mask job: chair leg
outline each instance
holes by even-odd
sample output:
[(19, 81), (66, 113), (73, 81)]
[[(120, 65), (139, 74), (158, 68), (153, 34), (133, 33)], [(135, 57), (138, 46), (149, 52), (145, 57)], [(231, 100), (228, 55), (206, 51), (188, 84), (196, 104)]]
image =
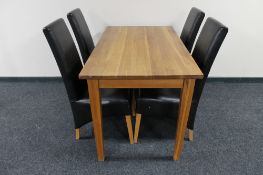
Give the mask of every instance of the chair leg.
[(193, 141), (193, 130), (189, 129), (188, 130), (188, 135), (189, 133), (188, 138), (189, 136), (189, 141)]
[(93, 122), (91, 125), (91, 130), (90, 135), (91, 137), (95, 136), (94, 133)]
[(79, 140), (80, 138), (80, 130), (81, 129), (77, 128), (75, 130), (75, 136), (76, 140)]
[(128, 130), (129, 137), (130, 143), (130, 144), (134, 144), (133, 136), (133, 132), (132, 125), (131, 116), (130, 115), (126, 115), (125, 118), (126, 118), (126, 122)]
[(136, 119), (135, 130), (134, 139), (134, 143), (137, 143), (138, 141), (138, 137), (140, 125), (141, 119), (141, 114), (136, 114)]
[(136, 103), (134, 91), (133, 90), (132, 99), (132, 105), (131, 103), (132, 111), (132, 116), (133, 116), (137, 115), (135, 113)]

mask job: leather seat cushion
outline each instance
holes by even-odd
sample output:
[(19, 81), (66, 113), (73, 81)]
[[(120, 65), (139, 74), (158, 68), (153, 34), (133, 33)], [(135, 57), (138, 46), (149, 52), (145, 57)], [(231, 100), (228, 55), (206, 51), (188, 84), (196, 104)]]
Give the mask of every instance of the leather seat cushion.
[(180, 89), (140, 89), (140, 93), (136, 99), (136, 113), (140, 113), (144, 116), (155, 117), (176, 117), (178, 116), (178, 112), (180, 99)]
[[(101, 100), (102, 110), (103, 116), (118, 116), (129, 115), (131, 114), (130, 103), (130, 96), (129, 89), (101, 89)], [(86, 97), (83, 98), (74, 102), (76, 104), (76, 108), (78, 108), (78, 110), (85, 111), (91, 114), (90, 105), (90, 99)]]

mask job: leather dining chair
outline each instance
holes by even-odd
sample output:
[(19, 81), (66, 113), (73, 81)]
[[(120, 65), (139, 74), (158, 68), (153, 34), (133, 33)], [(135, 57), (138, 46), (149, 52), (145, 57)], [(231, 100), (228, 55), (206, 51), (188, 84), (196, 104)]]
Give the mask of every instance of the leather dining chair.
[(81, 11), (78, 7), (77, 9), (76, 9), (72, 11), (67, 14), (67, 17), (72, 28), (78, 44), (82, 58), (84, 65), (94, 48), (95, 47), (94, 44), (89, 28)]
[[(189, 131), (188, 136), (190, 141), (194, 140), (193, 139), (193, 133), (194, 123), (196, 115), (198, 105), (205, 83), (213, 63), (218, 52), (223, 42), (228, 31), (228, 28), (216, 20), (212, 18), (208, 18), (201, 32), (194, 49), (192, 56), (195, 60), (197, 64), (204, 74), (204, 78), (200, 80), (196, 80), (193, 97), (188, 120), (187, 127)], [(165, 117), (174, 117), (178, 116), (178, 112), (180, 100), (180, 92), (176, 89), (141, 89), (140, 94), (136, 98), (136, 121), (134, 135), (134, 142), (137, 143), (138, 136), (139, 132), (141, 116), (148, 117), (158, 116)]]
[[(63, 19), (58, 19), (45, 27), (43, 31), (47, 40), (52, 51), (54, 56), (63, 79), (73, 114), (75, 126), (76, 137), (77, 141), (80, 137), (80, 127), (87, 123), (92, 121), (92, 117), (91, 113), (89, 96), (87, 92), (88, 88), (87, 81), (79, 80), (78, 76), (82, 68), (82, 65), (76, 47), (68, 29)], [(129, 138), (131, 145), (133, 142), (133, 133), (131, 121), (130, 98), (130, 94), (129, 90), (123, 89), (105, 89), (101, 91), (101, 96), (102, 110), (103, 116), (125, 116), (128, 129)]]
[(192, 7), (190, 11), (185, 23), (180, 37), (182, 41), (186, 47), (189, 52), (191, 53), (192, 49), (194, 43), (198, 32), (203, 20), (205, 16), (205, 13), (199, 9), (195, 7)]
[[(196, 38), (196, 37), (200, 27), (205, 16), (205, 13), (199, 9), (195, 7), (192, 7), (189, 13), (184, 25), (181, 33), (180, 38), (189, 52), (190, 54)], [(175, 90), (171, 90), (174, 92), (172, 94), (176, 95), (180, 94), (179, 88)], [(133, 110), (131, 111), (135, 111), (135, 107), (136, 103), (134, 99), (132, 105)], [(140, 93), (141, 89), (137, 90), (135, 88), (134, 93), (135, 94), (136, 94)], [(164, 108), (168, 107), (169, 110), (169, 105), (167, 104), (162, 103)], [(140, 118), (137, 114), (136, 119), (138, 122), (139, 124)], [(174, 109), (175, 112), (177, 112), (177, 109)], [(159, 108), (154, 108), (151, 110), (157, 109)], [(137, 127), (138, 130), (138, 124), (136, 127)], [(163, 110), (166, 111), (168, 110)], [(133, 116), (135, 115), (134, 113)]]

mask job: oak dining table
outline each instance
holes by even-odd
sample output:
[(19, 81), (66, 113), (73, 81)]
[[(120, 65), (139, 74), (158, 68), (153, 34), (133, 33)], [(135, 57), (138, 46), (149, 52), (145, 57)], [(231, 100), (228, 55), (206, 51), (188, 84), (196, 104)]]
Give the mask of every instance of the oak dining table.
[(196, 79), (203, 79), (203, 74), (175, 31), (171, 26), (108, 26), (105, 30), (101, 38), (85, 64), (79, 75), (80, 79), (87, 80), (93, 124), (98, 160), (104, 162), (104, 151), (101, 102), (100, 91), (101, 88), (177, 88), (181, 89), (180, 103), (175, 136), (175, 141), (173, 157), (174, 160), (179, 160), (183, 148), (184, 140), (184, 136), (192, 100), (193, 93)]

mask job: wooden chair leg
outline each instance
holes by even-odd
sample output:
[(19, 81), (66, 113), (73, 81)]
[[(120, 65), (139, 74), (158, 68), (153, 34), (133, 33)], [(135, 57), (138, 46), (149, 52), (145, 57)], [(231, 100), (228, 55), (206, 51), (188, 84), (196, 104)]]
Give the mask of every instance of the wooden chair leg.
[(80, 130), (81, 129), (77, 128), (75, 130), (75, 136), (76, 140), (79, 140), (80, 138)]
[(141, 119), (141, 114), (136, 114), (136, 119), (135, 130), (134, 139), (134, 143), (137, 143), (138, 141), (138, 137), (140, 125)]
[(130, 143), (130, 144), (134, 144), (133, 136), (133, 132), (132, 125), (131, 116), (130, 115), (126, 115), (125, 118), (126, 118), (126, 122), (128, 130), (129, 137)]
[(189, 141), (193, 141), (193, 130), (189, 129), (188, 128), (188, 133)]

